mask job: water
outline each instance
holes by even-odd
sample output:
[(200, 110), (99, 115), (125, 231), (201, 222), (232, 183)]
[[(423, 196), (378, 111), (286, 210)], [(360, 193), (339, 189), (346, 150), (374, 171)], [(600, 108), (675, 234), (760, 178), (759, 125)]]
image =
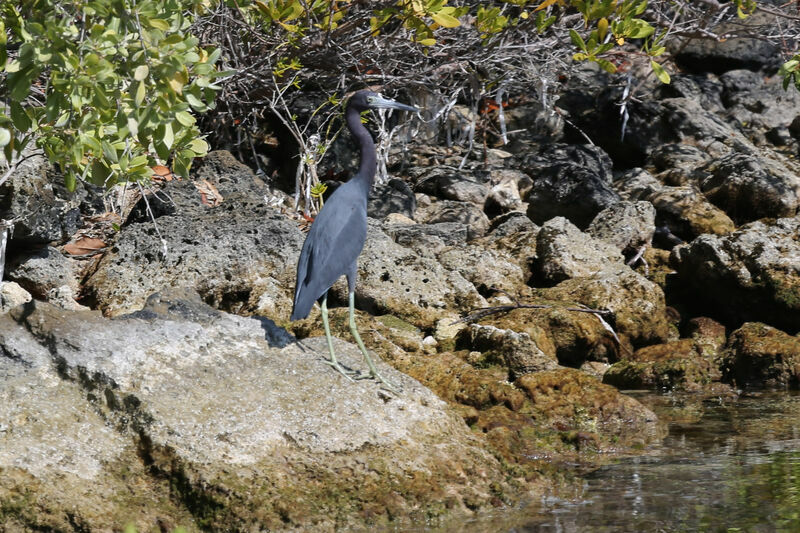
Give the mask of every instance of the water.
[(685, 531), (800, 532), (800, 395), (785, 393), (767, 393), (730, 400), (639, 394), (633, 394), (669, 422), (669, 437), (640, 456), (621, 459), (587, 475), (577, 498), (569, 500), (551, 498), (525, 509), (524, 525), (503, 530), (518, 533), (591, 531), (596, 532), (666, 532)]

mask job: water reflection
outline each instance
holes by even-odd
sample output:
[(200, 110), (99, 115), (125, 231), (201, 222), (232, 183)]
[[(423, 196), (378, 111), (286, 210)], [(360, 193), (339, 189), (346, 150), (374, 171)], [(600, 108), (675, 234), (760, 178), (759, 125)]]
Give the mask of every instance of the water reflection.
[(800, 532), (800, 395), (769, 393), (731, 401), (711, 400), (704, 401), (686, 397), (639, 394), (634, 395), (669, 422), (669, 436), (644, 456), (625, 459), (587, 475), (581, 497), (576, 501), (550, 499), (528, 509), (530, 519), (525, 526), (510, 530), (518, 533), (591, 531), (595, 532), (696, 531)]

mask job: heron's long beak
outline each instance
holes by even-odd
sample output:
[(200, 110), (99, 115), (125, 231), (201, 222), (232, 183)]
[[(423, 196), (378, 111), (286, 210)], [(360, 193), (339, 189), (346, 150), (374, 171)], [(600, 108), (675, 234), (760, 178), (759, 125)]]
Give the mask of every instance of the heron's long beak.
[(372, 98), (370, 102), (370, 107), (374, 108), (395, 109), (418, 113), (419, 109), (415, 107), (400, 103), (394, 100), (386, 98), (380, 95), (377, 95)]

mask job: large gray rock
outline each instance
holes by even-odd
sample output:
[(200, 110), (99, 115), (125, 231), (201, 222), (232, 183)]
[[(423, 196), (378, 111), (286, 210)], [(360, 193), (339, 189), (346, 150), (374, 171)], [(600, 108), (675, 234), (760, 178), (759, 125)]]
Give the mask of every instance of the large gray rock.
[(533, 181), (532, 188), (525, 199), (528, 203), (527, 215), (536, 223), (541, 224), (556, 216), (564, 216), (581, 229), (585, 229), (596, 215), (603, 209), (620, 200), (619, 195), (611, 188), (611, 161), (606, 153), (597, 146), (587, 145), (564, 145), (544, 144), (538, 153), (527, 156), (521, 166)]
[(66, 257), (56, 248), (48, 246), (29, 254), (17, 254), (8, 266), (7, 275), (8, 279), (15, 281), (28, 291), (39, 298), (45, 298), (50, 291), (66, 285), (75, 293), (79, 291), (78, 278), (78, 270), (72, 261)]
[(217, 307), (255, 312), (271, 315), (289, 314), (292, 303), (289, 288), (294, 286), (295, 268), (304, 237), (297, 224), (254, 197), (228, 197), (216, 208), (201, 207), (195, 211), (186, 209), (174, 214), (164, 214), (157, 219), (161, 240), (153, 222), (146, 221), (125, 226), (86, 284), (84, 294), (108, 315), (117, 315), (140, 308), (149, 294), (168, 287), (190, 287), (198, 291), (206, 301)]
[(761, 74), (747, 70), (734, 70), (719, 76), (724, 88), (722, 96), (726, 108), (724, 115), (751, 139), (756, 145), (768, 147), (772, 145), (783, 146), (795, 143), (791, 126), (794, 118), (800, 114), (800, 92), (796, 90), (783, 90), (783, 76), (777, 75), (767, 78)]
[(386, 183), (381, 183), (375, 184), (369, 196), (367, 209), (369, 218), (383, 219), (392, 213), (396, 213), (413, 219), (417, 206), (416, 199), (413, 192), (409, 186), (401, 179), (391, 179)]
[(451, 167), (434, 165), (418, 177), (414, 188), (415, 192), (423, 193), (443, 199), (471, 203), (482, 208), (489, 193), (489, 175), (484, 172), (469, 171)]
[(595, 238), (603, 240), (613, 245), (628, 257), (639, 252), (645, 247), (650, 245), (655, 231), (655, 222), (656, 210), (650, 202), (627, 202), (623, 201), (613, 205), (600, 212), (595, 218), (587, 229), (587, 233)]
[[(0, 527), (66, 530), (111, 530), (128, 520), (141, 531), (170, 528), (331, 530), (360, 523), (367, 516), (378, 522), (444, 506), (463, 509), (489, 504), (496, 482), (504, 485), (498, 461), (482, 449), (465, 424), (435, 395), (412, 379), (379, 362), (380, 371), (402, 391), (396, 395), (386, 394), (374, 380), (350, 382), (324, 362), (327, 351), (323, 337), (298, 342), (266, 319), (234, 317), (204, 305), (197, 295), (179, 291), (152, 296), (144, 310), (110, 320), (95, 313), (65, 311), (36, 302), (0, 318), (0, 498), (19, 504), (4, 507)], [(337, 339), (335, 344), (344, 365), (364, 371), (360, 351)]]
[(644, 200), (652, 203), (656, 210), (655, 226), (665, 228), (682, 239), (689, 240), (706, 233), (719, 234), (727, 234), (735, 229), (734, 223), (724, 211), (710, 202), (695, 185), (671, 186), (664, 186), (646, 170), (637, 168), (624, 173), (615, 180), (614, 186), (620, 193), (622, 197), (629, 201)]
[(537, 270), (544, 281), (551, 283), (557, 283), (566, 279), (591, 275), (613, 264), (624, 264), (624, 258), (620, 250), (615, 246), (605, 241), (596, 239), (581, 231), (566, 219), (562, 217), (557, 217), (544, 224), (538, 233), (536, 253), (537, 257)]
[[(655, 148), (648, 156), (648, 161), (654, 166), (657, 171), (672, 171), (670, 175), (676, 175), (675, 169), (679, 171), (681, 175), (689, 175), (692, 171), (706, 163), (710, 158), (710, 156), (697, 147), (689, 144), (672, 143), (668, 143)], [(671, 185), (682, 185), (685, 183), (668, 183)]]
[(430, 224), (436, 224), (450, 222), (462, 224), (467, 230), (469, 240), (483, 236), (487, 232), (490, 225), (489, 219), (479, 207), (471, 203), (449, 200), (443, 200), (424, 207), (420, 206), (416, 213), (415, 219), (419, 222)]
[(734, 220), (739, 223), (749, 222), (765, 217), (788, 217), (796, 214), (800, 205), (800, 177), (777, 160), (755, 155), (734, 152), (708, 164), (697, 171), (697, 177), (701, 190), (710, 201), (722, 209)]
[(0, 220), (14, 220), (14, 228), (11, 238), (12, 242), (29, 244), (62, 243), (67, 241), (77, 230), (80, 226), (81, 209), (90, 212), (103, 211), (101, 198), (92, 187), (79, 183), (74, 192), (67, 192), (62, 178), (42, 153), (35, 153), (32, 148), (28, 148), (23, 155), (25, 159), (19, 163), (12, 175), (0, 188)]
[(773, 222), (753, 222), (726, 236), (702, 235), (690, 243), (674, 248), (671, 260), (678, 272), (680, 281), (691, 291), (693, 304), (703, 306), (710, 316), (715, 316), (735, 325), (748, 321), (760, 321), (791, 332), (800, 331), (800, 243), (797, 238), (800, 233), (800, 221), (796, 217), (779, 219)]
[(421, 256), (433, 258), (438, 252), (447, 247), (465, 244), (468, 238), (468, 232), (466, 226), (457, 222), (443, 222), (432, 224), (401, 223), (395, 224), (386, 224), (382, 226), (385, 233), (391, 237), (399, 244), (415, 251)]
[(527, 277), (527, 270), (522, 268), (515, 258), (502, 249), (490, 248), (479, 245), (467, 245), (456, 247), (452, 247), (440, 253), (437, 257), (440, 264), (449, 270), (458, 272), (474, 285), (482, 295), (487, 296), (499, 291), (511, 294), (517, 293), (520, 287), (525, 284)]
[[(736, 37), (718, 40), (704, 36), (692, 38), (677, 39), (669, 46), (674, 50), (676, 62), (684, 68), (696, 72), (711, 72), (719, 74), (736, 69), (747, 69), (755, 71), (775, 71), (780, 63), (780, 48), (766, 39), (751, 37)], [(762, 12), (757, 12), (743, 21), (729, 22), (713, 26), (711, 30), (721, 35), (729, 31), (736, 35), (760, 35), (769, 31), (765, 26), (773, 27), (776, 22), (774, 15)]]
[[(251, 170), (224, 150), (210, 153), (197, 170), (198, 181), (172, 181), (162, 190), (141, 201), (132, 211), (127, 222), (86, 283), (84, 293), (88, 302), (111, 317), (140, 308), (151, 293), (170, 287), (188, 287), (198, 291), (207, 302), (219, 308), (275, 316), (288, 315), (291, 309), (296, 263), (304, 238), (299, 225), (277, 210), (267, 205), (265, 198), (273, 193)], [(198, 186), (214, 186), (223, 200), (214, 207), (205, 204)]]

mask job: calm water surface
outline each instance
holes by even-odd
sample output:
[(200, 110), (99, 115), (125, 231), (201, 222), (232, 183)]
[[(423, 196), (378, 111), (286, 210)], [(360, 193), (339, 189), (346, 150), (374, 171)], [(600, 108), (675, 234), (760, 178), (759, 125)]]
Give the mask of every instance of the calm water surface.
[(528, 506), (521, 526), (502, 530), (518, 533), (591, 531), (596, 532), (660, 532), (687, 531), (800, 532), (800, 395), (783, 392), (747, 396), (734, 401), (700, 400), (690, 397), (631, 394), (655, 411), (662, 420), (669, 421), (669, 437), (642, 456), (623, 459), (587, 475), (577, 498), (573, 500), (549, 498), (537, 505)]

